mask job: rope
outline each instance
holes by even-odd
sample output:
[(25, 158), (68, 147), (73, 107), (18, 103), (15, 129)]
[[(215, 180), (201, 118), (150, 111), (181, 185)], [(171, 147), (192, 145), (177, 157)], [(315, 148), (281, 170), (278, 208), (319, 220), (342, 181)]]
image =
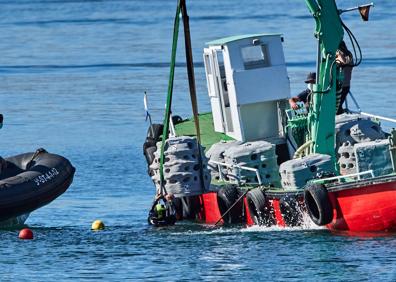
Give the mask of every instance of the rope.
[[(171, 107), (173, 92), (174, 75), (176, 60), (176, 55), (180, 21), (180, 17), (182, 17), (183, 21), (185, 44), (187, 68), (191, 101), (198, 144), (199, 145), (201, 144), (200, 130), (198, 112), (196, 91), (191, 44), (189, 21), (185, 0), (179, 0), (177, 5), (176, 14), (174, 22), (173, 38), (171, 58), (167, 100), (165, 114), (163, 125), (164, 125), (162, 137), (160, 157), (160, 195), (167, 194), (164, 185), (164, 163), (165, 143), (168, 138), (171, 115)], [(202, 153), (200, 147), (198, 145), (198, 160), (200, 168), (200, 179), (203, 186), (204, 184)]]
[(42, 153), (47, 153), (47, 152), (44, 148), (41, 148), (37, 149), (30, 160), (27, 164), (26, 166), (27, 168), (31, 166), (32, 162)]
[(215, 224), (215, 227), (224, 217), (225, 216), (232, 210), (232, 208), (242, 199), (243, 199), (244, 196), (248, 194), (247, 193), (253, 189), (254, 188), (248, 188), (232, 205), (224, 212)]
[(192, 106), (192, 110), (193, 112), (197, 138), (199, 143), (201, 143), (200, 133), (200, 129), (198, 115), (198, 108), (196, 92), (194, 72), (193, 63), (192, 51), (191, 46), (191, 41), (189, 23), (189, 17), (187, 13), (187, 8), (185, 2), (185, 0), (181, 0), (181, 9), (183, 21), (184, 30), (185, 38), (186, 60), (187, 64), (187, 69), (189, 82), (190, 94)]
[(204, 187), (203, 163), (202, 158), (201, 145), (200, 127), (199, 122), (198, 110), (198, 106), (196, 92), (195, 79), (194, 72), (192, 51), (191, 44), (191, 40), (189, 24), (189, 18), (186, 5), (185, 0), (181, 0), (181, 10), (183, 21), (184, 32), (185, 44), (185, 51), (186, 55), (187, 69), (189, 84), (191, 102), (194, 119), (195, 126), (198, 145), (198, 153), (199, 175), (202, 187)]

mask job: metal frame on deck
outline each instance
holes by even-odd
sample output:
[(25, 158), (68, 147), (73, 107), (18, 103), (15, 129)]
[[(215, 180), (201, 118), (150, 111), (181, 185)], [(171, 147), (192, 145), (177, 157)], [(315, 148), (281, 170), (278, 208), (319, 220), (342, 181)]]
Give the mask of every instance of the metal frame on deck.
[[(241, 170), (246, 170), (255, 172), (258, 180), (258, 184), (261, 188), (262, 184), (261, 177), (260, 178), (259, 170), (257, 169), (244, 166), (227, 164), (228, 163), (216, 162), (218, 161), (209, 160), (209, 163), (212, 163), (217, 165), (219, 173), (220, 179), (220, 180), (225, 181), (223, 174), (221, 170), (221, 166), (232, 168), (236, 168), (235, 167)], [(235, 177), (237, 179), (238, 183), (239, 184), (240, 184), (240, 180), (241, 174), (240, 176), (240, 171), (238, 171), (238, 176), (232, 176)], [(254, 183), (250, 183), (248, 184), (252, 184)]]
[(312, 183), (324, 182), (327, 181), (336, 180), (340, 181), (342, 179), (355, 177), (357, 176), (359, 181), (360, 180), (361, 180), (360, 176), (363, 175), (370, 174), (373, 179), (375, 176), (373, 172), (373, 170), (369, 170), (367, 171), (356, 173), (345, 175), (336, 176), (327, 178), (313, 180)]

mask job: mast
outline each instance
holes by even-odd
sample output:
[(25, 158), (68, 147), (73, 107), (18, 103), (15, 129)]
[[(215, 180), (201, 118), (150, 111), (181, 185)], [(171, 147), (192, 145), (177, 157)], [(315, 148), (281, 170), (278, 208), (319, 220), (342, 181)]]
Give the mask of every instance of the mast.
[(311, 142), (310, 152), (330, 155), (335, 163), (335, 126), (336, 104), (336, 81), (337, 69), (335, 61), (336, 52), (341, 41), (342, 41), (344, 33), (336, 4), (334, 0), (305, 0), (308, 7), (314, 18), (316, 23), (315, 36), (318, 41), (318, 55), (317, 60), (316, 83), (313, 89), (312, 105), (308, 117), (309, 140)]

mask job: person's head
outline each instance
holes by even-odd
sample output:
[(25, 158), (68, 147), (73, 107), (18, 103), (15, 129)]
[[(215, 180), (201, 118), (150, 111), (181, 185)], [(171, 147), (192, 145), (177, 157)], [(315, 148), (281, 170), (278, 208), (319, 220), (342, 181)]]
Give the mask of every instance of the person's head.
[(350, 52), (349, 51), (344, 40), (342, 40), (339, 45), (338, 49), (344, 53)]
[(310, 72), (307, 76), (306, 80), (305, 81), (306, 85), (307, 84), (308, 89), (313, 90), (313, 84), (317, 83), (316, 82), (316, 73), (314, 72)]

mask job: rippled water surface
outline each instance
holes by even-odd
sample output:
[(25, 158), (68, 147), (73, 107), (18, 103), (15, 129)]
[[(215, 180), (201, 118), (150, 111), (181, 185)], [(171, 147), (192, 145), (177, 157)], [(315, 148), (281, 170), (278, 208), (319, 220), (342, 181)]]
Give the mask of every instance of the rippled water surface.
[[(225, 280), (368, 281), (396, 281), (396, 238), (394, 234), (362, 234), (347, 236), (309, 226), (294, 229), (264, 228), (215, 228), (186, 222), (167, 229), (153, 229), (146, 224), (146, 217), (153, 195), (153, 187), (146, 173), (146, 167), (141, 148), (146, 130), (142, 99), (144, 90), (148, 92), (151, 111), (155, 120), (160, 120), (165, 102), (173, 20), (176, 1), (155, 0), (145, 1), (132, 0), (84, 1), (29, 0), (5, 1), (0, 0), (0, 111), (5, 117), (5, 124), (0, 133), (2, 157), (42, 148), (68, 157), (77, 169), (74, 183), (67, 192), (51, 204), (32, 213), (27, 223), (35, 233), (34, 241), (17, 240), (18, 230), (0, 230), (0, 253), (1, 281), (108, 280)], [(293, 94), (305, 87), (302, 82), (307, 72), (314, 70), (315, 60), (314, 22), (308, 13), (303, 0), (188, 1), (194, 57), (197, 64), (196, 77), (201, 112), (209, 110), (202, 60), (202, 51), (205, 42), (228, 35), (249, 33), (282, 32), (285, 38), (284, 47)], [(355, 13), (342, 16), (361, 44), (364, 58), (362, 65), (354, 71), (351, 90), (359, 100), (363, 110), (395, 118), (396, 60), (396, 4), (392, 1), (376, 1), (370, 22), (362, 22)], [(190, 115), (186, 77), (183, 61), (183, 50), (180, 45), (176, 74), (174, 112), (186, 117)], [(90, 232), (90, 223), (96, 219), (102, 219), (108, 227), (102, 232)], [(349, 0), (337, 2), (343, 8), (363, 3)]]

